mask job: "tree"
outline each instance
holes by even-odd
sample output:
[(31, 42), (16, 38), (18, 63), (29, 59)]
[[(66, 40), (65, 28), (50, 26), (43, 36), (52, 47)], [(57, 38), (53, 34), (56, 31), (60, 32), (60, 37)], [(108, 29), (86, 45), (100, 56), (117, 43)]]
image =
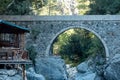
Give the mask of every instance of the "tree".
[(13, 0), (13, 2), (8, 8), (5, 13), (5, 14), (10, 15), (25, 15), (30, 13), (30, 7), (29, 9), (30, 5), (30, 4), (29, 0)]
[(38, 10), (37, 9), (42, 7), (47, 4), (47, 0), (0, 0), (1, 5), (0, 6), (0, 14), (3, 15), (24, 15), (35, 14), (34, 11), (34, 10)]
[(89, 7), (90, 7), (90, 11), (89, 11), (85, 14), (103, 14), (101, 15), (108, 14), (119, 14), (120, 12), (120, 0), (90, 0), (90, 4), (91, 3)]
[(88, 31), (84, 29), (80, 29), (76, 28), (75, 29), (71, 29), (67, 31), (66, 31), (56, 38), (56, 39), (53, 45), (53, 54), (57, 55), (61, 55), (62, 58), (65, 59), (66, 63), (69, 64), (69, 63), (75, 65), (76, 65), (88, 58), (92, 56), (93, 57), (97, 55), (102, 55), (102, 57), (105, 57), (105, 51), (103, 46), (101, 42), (93, 33)]
[(8, 4), (9, 6), (12, 2), (12, 0), (0, 0), (1, 5), (0, 6), (0, 14), (4, 14), (7, 8), (8, 8)]
[(42, 7), (44, 10), (44, 12), (49, 12), (45, 10), (47, 9), (44, 7), (48, 5), (48, 1), (50, 0), (31, 0), (32, 6), (31, 4), (31, 9), (34, 14), (35, 15), (39, 15), (41, 13), (45, 14), (42, 12)]
[(89, 12), (90, 7), (89, 9), (90, 1), (88, 0), (76, 0), (77, 2), (78, 13), (79, 12), (78, 14), (84, 15), (88, 10)]

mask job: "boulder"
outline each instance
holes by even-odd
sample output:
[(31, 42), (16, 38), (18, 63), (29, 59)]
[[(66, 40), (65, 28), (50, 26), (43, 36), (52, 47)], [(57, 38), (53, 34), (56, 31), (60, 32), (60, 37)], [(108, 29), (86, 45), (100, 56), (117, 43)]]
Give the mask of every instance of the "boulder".
[(8, 76), (6, 75), (0, 75), (0, 80), (6, 80)]
[(99, 76), (97, 75), (94, 80), (106, 80), (101, 76)]
[(74, 77), (77, 72), (76, 67), (70, 67), (68, 63), (66, 66), (66, 67), (68, 75), (69, 79), (70, 78)]
[(59, 57), (44, 57), (46, 58), (42, 58), (36, 59), (35, 68), (36, 73), (41, 74), (47, 79), (45, 80), (67, 80), (67, 74), (64, 60)]
[(97, 73), (87, 73), (83, 74), (77, 74), (74, 80), (95, 80), (96, 74)]
[(0, 80), (22, 80), (22, 76), (19, 75), (17, 71), (17, 70), (14, 69), (12, 70), (0, 69)]
[(14, 75), (14, 76), (9, 77), (11, 76), (9, 76), (5, 79), (3, 80), (23, 80), (22, 76), (18, 75)]
[(120, 80), (120, 54), (116, 54), (110, 61), (110, 62), (105, 69), (104, 76), (105, 79), (108, 80)]
[(77, 66), (77, 72), (75, 76), (71, 79), (69, 80), (95, 80), (95, 78), (97, 74), (90, 69), (90, 66), (88, 66), (88, 62), (86, 61), (84, 62), (83, 62)]
[(17, 74), (17, 70), (8, 70), (7, 72), (8, 76), (13, 76)]
[(26, 72), (27, 78), (29, 80), (45, 80), (45, 78), (40, 74), (36, 74), (33, 68), (29, 68)]
[(77, 71), (80, 73), (86, 73), (88, 70), (88, 66), (87, 62), (83, 62), (77, 66)]
[(14, 69), (12, 70), (0, 69), (0, 75), (4, 75), (13, 76), (16, 74), (17, 74), (17, 70)]

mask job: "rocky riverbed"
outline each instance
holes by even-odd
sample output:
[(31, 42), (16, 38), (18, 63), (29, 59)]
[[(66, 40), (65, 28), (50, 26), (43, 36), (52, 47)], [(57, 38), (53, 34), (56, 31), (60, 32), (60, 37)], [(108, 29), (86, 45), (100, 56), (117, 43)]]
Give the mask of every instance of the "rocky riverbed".
[[(90, 60), (83, 62), (76, 67), (70, 67), (70, 66), (65, 64), (63, 59), (55, 57), (48, 57), (36, 59), (36, 63), (35, 66), (28, 69), (27, 69), (26, 73), (27, 77), (26, 76), (27, 80), (119, 80), (120, 78), (120, 54), (116, 54), (114, 57), (107, 61), (104, 65), (100, 65), (100, 64), (96, 66), (91, 66), (90, 61), (92, 60)], [(19, 73), (18, 75), (18, 71), (14, 69), (13, 70), (9, 70), (1, 69), (0, 72), (0, 80), (22, 80), (22, 77)]]

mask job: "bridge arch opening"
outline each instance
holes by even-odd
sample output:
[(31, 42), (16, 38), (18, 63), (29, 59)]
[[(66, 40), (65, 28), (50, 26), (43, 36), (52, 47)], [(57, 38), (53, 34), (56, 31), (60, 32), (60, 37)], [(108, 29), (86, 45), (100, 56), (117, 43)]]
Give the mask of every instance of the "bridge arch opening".
[[(58, 51), (60, 50), (57, 50), (57, 48), (61, 48), (60, 47), (56, 47), (55, 44), (58, 40), (58, 39), (60, 36), (61, 35), (65, 33), (67, 33), (68, 30), (68, 35), (69, 34), (71, 34), (73, 32), (74, 33), (74, 30), (79, 30), (77, 31), (81, 30), (86, 31), (91, 34), (91, 39), (93, 37), (97, 37), (97, 38), (102, 46), (103, 53), (105, 57), (106, 60), (109, 56), (108, 51), (108, 50), (105, 43), (99, 35), (94, 31), (90, 29), (82, 27), (70, 27), (66, 28), (57, 33), (53, 39), (52, 40), (49, 46), (48, 45), (48, 50), (47, 50), (50, 55), (58, 55), (62, 56), (56, 52), (55, 53), (55, 48), (57, 52)], [(80, 50), (78, 50), (78, 53), (79, 53)], [(71, 49), (74, 47), (69, 48)], [(80, 54), (76, 55), (78, 56)], [(70, 32), (71, 30), (71, 33), (69, 33)], [(80, 45), (82, 44), (77, 44)], [(75, 49), (75, 47), (73, 48)], [(97, 49), (99, 50), (101, 49)], [(86, 56), (85, 54), (84, 56)], [(84, 34), (84, 33), (83, 32), (83, 34)], [(74, 36), (75, 36), (76, 35), (74, 35)], [(74, 37), (73, 36), (73, 38), (74, 38)], [(79, 38), (80, 38), (80, 37), (79, 36)], [(84, 45), (84, 44), (83, 43), (83, 45)], [(96, 43), (96, 45), (97, 45), (97, 44)], [(88, 44), (88, 46), (89, 46), (89, 45)], [(80, 47), (80, 46), (79, 45), (79, 47)], [(85, 45), (85, 47), (86, 47), (86, 46)], [(95, 49), (95, 46), (94, 47)], [(83, 48), (83, 50), (84, 50), (84, 49)], [(68, 49), (68, 51), (69, 51), (69, 50)], [(74, 51), (75, 51), (76, 50), (74, 50)], [(92, 50), (91, 49), (91, 51), (92, 51)], [(83, 51), (82, 50), (82, 52), (83, 52)], [(88, 52), (89, 52), (89, 51), (88, 50)], [(98, 51), (98, 52), (99, 52), (100, 51)], [(63, 56), (62, 57), (63, 59)], [(88, 59), (88, 56), (87, 57)]]
[(95, 32), (95, 31), (85, 27), (77, 26), (71, 26), (66, 28), (65, 28), (61, 30), (61, 31), (57, 33), (51, 41), (49, 46), (47, 47), (46, 54), (51, 55), (53, 55), (53, 45), (56, 39), (62, 34), (66, 31), (70, 30), (71, 29), (82, 29), (87, 31), (95, 35), (100, 41), (103, 46), (103, 47), (105, 51), (105, 56), (107, 61), (109, 58), (109, 54), (108, 49), (105, 42), (104, 41), (99, 34)]

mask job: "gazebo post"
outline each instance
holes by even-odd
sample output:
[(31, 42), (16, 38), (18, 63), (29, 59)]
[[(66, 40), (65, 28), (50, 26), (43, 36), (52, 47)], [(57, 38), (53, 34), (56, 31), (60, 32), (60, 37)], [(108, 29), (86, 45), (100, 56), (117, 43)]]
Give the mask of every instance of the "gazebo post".
[(25, 80), (26, 76), (25, 69), (25, 64), (22, 64), (22, 72), (23, 80)]
[(25, 41), (24, 43), (25, 39), (25, 34), (23, 33), (21, 34), (20, 35), (21, 38), (20, 49), (24, 50), (22, 49), (24, 49)]
[(15, 41), (15, 45), (18, 49), (19, 45), (19, 34), (17, 32)]

